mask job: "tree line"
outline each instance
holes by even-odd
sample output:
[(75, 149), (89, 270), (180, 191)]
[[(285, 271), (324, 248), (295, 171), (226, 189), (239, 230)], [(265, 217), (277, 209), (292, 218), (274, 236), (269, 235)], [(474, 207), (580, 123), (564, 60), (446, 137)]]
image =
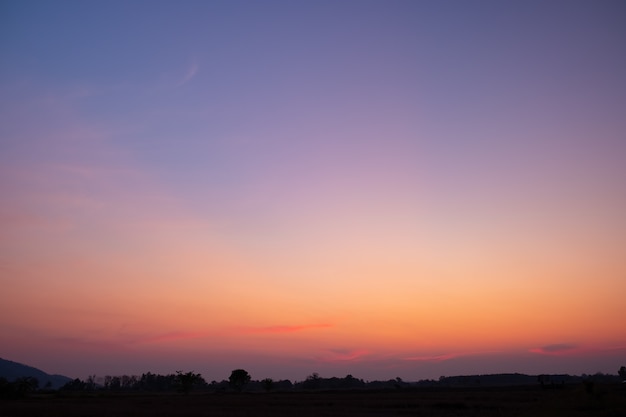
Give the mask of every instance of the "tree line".
[[(179, 371), (174, 374), (161, 375), (148, 372), (140, 376), (134, 375), (109, 376), (99, 377), (92, 375), (84, 380), (77, 378), (60, 387), (60, 391), (77, 392), (103, 391), (120, 392), (138, 391), (143, 392), (170, 392), (175, 391), (186, 393), (193, 391), (222, 392), (240, 392), (244, 391), (259, 392), (301, 390), (338, 389), (350, 389), (365, 388), (369, 384), (386, 384), (382, 382), (365, 382), (350, 375), (343, 378), (322, 378), (316, 373), (309, 375), (305, 380), (295, 383), (287, 379), (277, 380), (266, 378), (254, 381), (245, 369), (234, 369), (227, 380), (207, 382), (201, 375), (193, 372), (185, 372)], [(388, 381), (393, 387), (397, 387), (399, 378)]]
[[(512, 385), (530, 385), (537, 382), (543, 387), (552, 387), (565, 384), (584, 383), (587, 387), (594, 383), (618, 383), (626, 380), (626, 367), (622, 366), (616, 375), (598, 373), (591, 375), (572, 376), (568, 375), (543, 375), (533, 376), (522, 374), (499, 374), (441, 377), (437, 380), (428, 379), (415, 382), (406, 382), (399, 378), (382, 381), (365, 381), (352, 376), (324, 378), (315, 373), (308, 376), (305, 380), (293, 383), (289, 380), (274, 380), (270, 378), (254, 381), (245, 369), (234, 369), (227, 380), (207, 382), (199, 373), (178, 371), (172, 374), (161, 375), (148, 372), (138, 376), (134, 375), (106, 376), (99, 378), (93, 375), (84, 380), (77, 378), (68, 382), (58, 390), (62, 392), (177, 392), (187, 394), (193, 391), (216, 392), (240, 392), (244, 391), (257, 392), (304, 390), (394, 389), (402, 389), (426, 387), (446, 387)], [(33, 377), (23, 377), (10, 381), (0, 376), (0, 398), (24, 398), (37, 391), (50, 390), (49, 384), (41, 388), (37, 379)]]
[(248, 372), (242, 369), (233, 370), (228, 380), (206, 382), (201, 375), (192, 372), (163, 375), (148, 373), (138, 376), (122, 376), (116, 377), (106, 376), (99, 385), (94, 375), (83, 381), (77, 379), (68, 383), (60, 390), (77, 391), (102, 390), (115, 391), (176, 391), (187, 393), (193, 390), (212, 392), (239, 392), (244, 391), (255, 392), (313, 390), (387, 389), (404, 389), (426, 387), (458, 387), (527, 385), (540, 384), (543, 388), (587, 382), (606, 383), (617, 383), (626, 379), (626, 367), (621, 367), (617, 375), (598, 373), (591, 375), (548, 375), (529, 375), (516, 373), (441, 377), (437, 380), (425, 379), (414, 382), (406, 382), (400, 378), (378, 381), (367, 381), (348, 375), (342, 378), (335, 377), (325, 378), (316, 373), (311, 374), (301, 381), (297, 382), (267, 378), (260, 380), (253, 380)]

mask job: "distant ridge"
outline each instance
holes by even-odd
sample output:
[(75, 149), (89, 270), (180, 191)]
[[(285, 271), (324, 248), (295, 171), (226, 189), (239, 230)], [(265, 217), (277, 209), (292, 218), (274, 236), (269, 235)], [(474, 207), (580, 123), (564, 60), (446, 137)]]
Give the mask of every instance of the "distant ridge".
[(58, 389), (73, 379), (66, 376), (60, 375), (50, 375), (39, 369), (23, 364), (0, 358), (0, 377), (6, 378), (9, 382), (21, 377), (33, 377), (37, 379), (39, 383), (39, 388), (45, 388)]

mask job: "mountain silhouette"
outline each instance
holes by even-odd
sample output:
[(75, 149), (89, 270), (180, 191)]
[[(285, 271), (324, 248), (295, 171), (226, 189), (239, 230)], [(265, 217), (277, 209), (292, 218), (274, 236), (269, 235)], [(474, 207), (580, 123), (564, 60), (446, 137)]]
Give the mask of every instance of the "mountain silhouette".
[(40, 388), (46, 388), (57, 389), (73, 379), (62, 375), (51, 375), (39, 369), (23, 364), (0, 358), (0, 377), (6, 378), (9, 382), (21, 377), (33, 377), (38, 380)]

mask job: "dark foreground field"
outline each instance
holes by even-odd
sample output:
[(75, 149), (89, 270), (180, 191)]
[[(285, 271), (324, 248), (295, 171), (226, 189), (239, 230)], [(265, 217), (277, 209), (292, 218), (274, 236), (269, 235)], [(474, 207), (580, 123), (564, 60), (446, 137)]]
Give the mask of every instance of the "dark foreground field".
[(588, 393), (583, 386), (574, 385), (559, 389), (542, 389), (538, 387), (485, 388), (481, 389), (431, 389), (387, 391), (282, 392), (270, 393), (193, 393), (187, 396), (180, 394), (103, 394), (60, 396), (51, 394), (35, 396), (28, 399), (0, 401), (0, 417), (25, 417), (37, 416), (46, 417), (181, 416), (299, 416), (492, 416), (581, 416), (626, 417), (626, 384), (597, 387), (593, 393)]

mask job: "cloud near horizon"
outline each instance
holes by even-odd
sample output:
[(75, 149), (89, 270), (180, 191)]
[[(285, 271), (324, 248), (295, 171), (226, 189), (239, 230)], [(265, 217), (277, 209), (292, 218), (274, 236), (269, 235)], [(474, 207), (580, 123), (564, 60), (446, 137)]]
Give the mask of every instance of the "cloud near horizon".
[(403, 361), (424, 362), (429, 362), (436, 363), (446, 361), (453, 359), (465, 357), (476, 357), (480, 356), (498, 354), (503, 352), (496, 350), (487, 350), (485, 351), (455, 352), (446, 353), (433, 355), (418, 355), (403, 357), (402, 359)]
[(328, 349), (323, 355), (316, 357), (316, 360), (320, 362), (337, 362), (354, 361), (362, 359), (370, 353), (370, 352), (364, 349)]
[(539, 354), (548, 355), (557, 355), (569, 353), (573, 353), (579, 349), (579, 346), (574, 344), (565, 343), (555, 344), (548, 345), (541, 347), (533, 348), (528, 351)]
[(407, 361), (440, 362), (452, 359), (463, 355), (452, 353), (447, 354), (436, 355), (414, 356), (402, 358)]

